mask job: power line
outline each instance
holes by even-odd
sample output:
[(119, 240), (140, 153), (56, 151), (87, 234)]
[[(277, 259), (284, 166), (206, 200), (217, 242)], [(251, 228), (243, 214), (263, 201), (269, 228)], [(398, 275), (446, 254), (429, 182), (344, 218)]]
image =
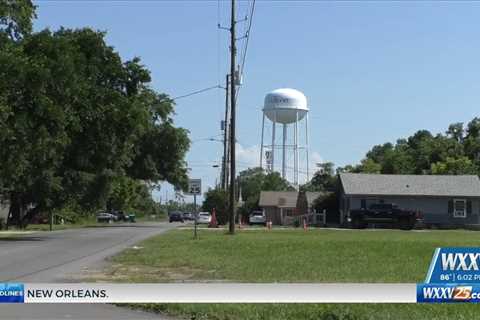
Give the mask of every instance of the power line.
[(215, 89), (219, 89), (224, 88), (220, 85), (217, 85), (213, 86), (199, 90), (183, 95), (175, 97), (171, 100), (175, 101), (179, 99), (185, 98), (190, 96), (198, 94), (211, 90)]
[[(243, 52), (242, 57), (242, 61), (239, 73), (240, 76), (243, 76), (244, 72), (245, 65), (249, 42), (251, 29), (252, 28), (253, 18), (255, 10), (255, 6), (256, 0), (252, 0), (252, 3), (249, 16), (248, 27), (245, 36), (244, 46), (242, 52)], [(239, 92), (241, 87), (239, 87), (236, 94), (236, 99), (238, 98)]]
[(247, 30), (245, 35), (246, 35), (245, 43), (243, 52), (241, 68), (240, 69), (240, 74), (243, 74), (245, 64), (249, 41), (251, 28), (252, 26), (253, 18), (255, 7), (256, 0), (253, 0), (252, 3), (249, 18), (249, 22)]

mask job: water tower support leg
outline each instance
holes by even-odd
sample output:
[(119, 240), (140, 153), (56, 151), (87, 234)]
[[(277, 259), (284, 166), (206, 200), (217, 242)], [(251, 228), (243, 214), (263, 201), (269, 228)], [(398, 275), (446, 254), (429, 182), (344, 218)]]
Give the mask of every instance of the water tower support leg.
[(263, 155), (264, 137), (264, 131), (265, 117), (265, 113), (263, 113), (262, 122), (261, 138), (260, 155), (260, 168), (263, 168)]
[(307, 179), (307, 183), (309, 180), (309, 133), (308, 129), (309, 117), (307, 112), (305, 121), (305, 125), (306, 133), (305, 131), (306, 143), (306, 163)]
[(298, 185), (298, 140), (298, 110), (296, 113), (295, 129), (294, 136), (294, 184), (297, 185)]
[(274, 120), (272, 123), (272, 144), (271, 148), (272, 153), (271, 158), (271, 172), (275, 171), (274, 170), (275, 151), (275, 142), (276, 116), (276, 111), (274, 115)]
[(287, 129), (287, 125), (285, 124), (283, 124), (283, 135), (282, 152), (283, 152), (282, 157), (282, 178), (285, 179), (286, 177), (286, 145)]

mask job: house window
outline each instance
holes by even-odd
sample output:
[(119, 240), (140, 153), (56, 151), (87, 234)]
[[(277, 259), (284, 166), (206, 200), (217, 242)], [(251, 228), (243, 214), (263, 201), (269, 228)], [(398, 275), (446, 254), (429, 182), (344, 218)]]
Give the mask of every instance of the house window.
[(464, 199), (454, 199), (454, 209), (453, 216), (456, 218), (466, 218), (467, 214), (467, 209), (466, 200)]

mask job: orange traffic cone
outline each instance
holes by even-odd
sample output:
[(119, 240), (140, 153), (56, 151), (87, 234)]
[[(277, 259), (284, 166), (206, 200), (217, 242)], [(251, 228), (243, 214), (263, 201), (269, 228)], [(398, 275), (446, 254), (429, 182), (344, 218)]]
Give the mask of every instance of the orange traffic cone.
[(216, 212), (215, 208), (213, 208), (210, 222), (208, 226), (210, 228), (217, 228), (218, 226), (218, 225), (216, 217)]

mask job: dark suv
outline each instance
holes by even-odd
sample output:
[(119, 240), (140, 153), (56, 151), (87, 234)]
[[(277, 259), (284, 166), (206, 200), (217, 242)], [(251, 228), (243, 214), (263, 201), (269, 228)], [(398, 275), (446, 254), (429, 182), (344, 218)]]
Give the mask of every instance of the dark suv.
[(169, 222), (182, 222), (182, 223), (184, 222), (183, 215), (181, 212), (173, 212), (169, 214)]
[(413, 228), (417, 220), (421, 218), (419, 213), (409, 210), (403, 210), (393, 203), (379, 203), (377, 204), (372, 204), (368, 209), (364, 208), (352, 210), (350, 212), (351, 223), (353, 228), (365, 228), (370, 223), (378, 223), (382, 224), (385, 223), (395, 225), (404, 230), (409, 230)]

